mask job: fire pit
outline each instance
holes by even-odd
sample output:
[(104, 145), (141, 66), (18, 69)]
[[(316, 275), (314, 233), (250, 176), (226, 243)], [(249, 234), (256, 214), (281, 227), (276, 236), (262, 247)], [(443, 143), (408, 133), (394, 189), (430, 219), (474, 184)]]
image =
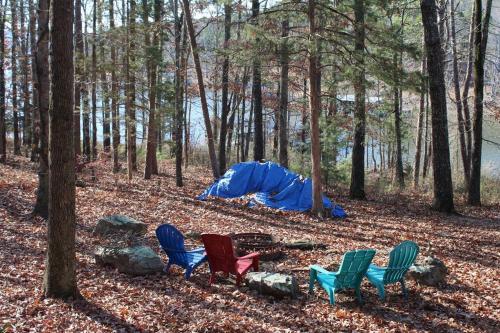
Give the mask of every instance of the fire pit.
[(241, 233), (239, 234), (235, 234), (231, 236), (236, 246), (237, 251), (240, 256), (248, 254), (252, 252), (260, 252), (260, 259), (264, 261), (270, 261), (277, 260), (282, 257), (281, 244), (275, 241), (272, 235), (263, 233)]

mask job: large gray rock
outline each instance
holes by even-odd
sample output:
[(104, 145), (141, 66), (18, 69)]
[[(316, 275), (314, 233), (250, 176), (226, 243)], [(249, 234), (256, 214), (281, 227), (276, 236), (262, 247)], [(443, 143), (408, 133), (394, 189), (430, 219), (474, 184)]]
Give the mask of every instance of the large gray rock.
[(98, 246), (95, 252), (95, 259), (97, 264), (102, 265), (110, 265), (118, 269), (119, 272), (125, 273), (131, 275), (146, 275), (161, 272), (164, 266), (160, 258), (150, 247), (144, 246), (140, 246), (121, 248), (104, 247)]
[(277, 273), (265, 272), (248, 272), (245, 278), (245, 281), (249, 288), (257, 291), (262, 294), (269, 295), (279, 298), (288, 297), (296, 298), (298, 291), (298, 285), (294, 276)]
[(134, 234), (135, 235), (140, 235), (146, 233), (147, 229), (147, 225), (145, 223), (137, 221), (129, 217), (121, 215), (111, 215), (99, 219), (94, 229), (94, 234), (103, 236), (117, 232)]
[(442, 261), (436, 258), (432, 257), (425, 257), (422, 262), (423, 263), (413, 265), (408, 272), (408, 276), (413, 279), (417, 282), (426, 285), (433, 286), (437, 286), (446, 282), (446, 276), (448, 272), (447, 268)]

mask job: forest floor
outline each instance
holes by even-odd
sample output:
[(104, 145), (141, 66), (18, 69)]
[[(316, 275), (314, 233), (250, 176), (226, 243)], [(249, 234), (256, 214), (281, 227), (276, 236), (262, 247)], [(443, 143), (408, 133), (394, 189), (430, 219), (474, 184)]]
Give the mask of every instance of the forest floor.
[[(349, 217), (342, 220), (318, 220), (301, 213), (286, 213), (264, 208), (248, 208), (235, 201), (212, 200), (201, 202), (194, 199), (211, 181), (207, 170), (190, 166), (185, 175), (185, 188), (176, 188), (173, 165), (166, 161), (161, 164), (161, 175), (147, 182), (138, 173), (130, 185), (123, 174), (112, 176), (109, 162), (95, 163), (95, 180), (86, 169), (81, 176), (88, 186), (77, 189), (77, 258), (78, 286), (84, 299), (66, 302), (42, 298), (41, 285), (43, 276), (47, 226), (44, 220), (30, 216), (37, 184), (36, 167), (25, 158), (11, 158), (7, 166), (0, 164), (0, 332), (112, 332), (247, 332), (412, 331), (500, 331), (500, 204), (474, 209), (458, 202), (457, 209), (460, 215), (445, 215), (429, 210), (430, 198), (417, 193), (369, 194), (366, 202), (348, 200), (344, 193), (329, 193), (330, 198), (344, 207)], [(217, 233), (266, 232), (283, 239), (309, 239), (325, 244), (327, 248), (310, 251), (286, 250), (286, 256), (274, 265), (277, 271), (295, 274), (302, 292), (298, 299), (275, 300), (235, 286), (234, 282), (220, 278), (213, 286), (208, 286), (208, 265), (201, 266), (193, 275), (190, 281), (186, 282), (180, 269), (174, 267), (170, 274), (141, 277), (132, 277), (95, 265), (93, 250), (103, 241), (91, 233), (99, 217), (120, 213), (148, 223), (147, 242), (160, 253), (154, 234), (155, 228), (165, 222), (174, 224), (183, 232), (213, 232)], [(340, 293), (335, 306), (330, 305), (324, 292), (317, 289), (313, 297), (307, 294), (308, 266), (316, 263), (326, 266), (339, 263), (344, 251), (359, 248), (372, 248), (377, 250), (374, 262), (383, 265), (391, 248), (407, 238), (420, 244), (421, 258), (432, 253), (449, 267), (448, 284), (439, 288), (427, 287), (408, 280), (409, 296), (407, 303), (401, 296), (399, 286), (389, 287), (386, 302), (379, 301), (375, 289), (364, 280), (362, 290), (366, 303), (359, 307), (352, 292)]]

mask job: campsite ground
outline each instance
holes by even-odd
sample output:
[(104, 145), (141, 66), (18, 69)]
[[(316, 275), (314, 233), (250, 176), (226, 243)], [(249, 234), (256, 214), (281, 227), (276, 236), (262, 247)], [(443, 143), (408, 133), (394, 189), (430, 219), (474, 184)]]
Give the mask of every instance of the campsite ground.
[[(500, 331), (499, 276), (500, 204), (479, 208), (469, 208), (458, 202), (459, 215), (446, 216), (429, 210), (429, 198), (415, 193), (378, 195), (371, 193), (367, 202), (351, 201), (341, 194), (329, 196), (344, 207), (349, 215), (347, 219), (319, 221), (300, 213), (285, 213), (264, 208), (253, 209), (242, 207), (238, 202), (217, 200), (200, 202), (193, 199), (210, 183), (207, 171), (191, 168), (186, 176), (184, 188), (176, 188), (172, 165), (165, 164), (161, 166), (162, 175), (150, 181), (143, 181), (138, 174), (130, 185), (122, 174), (116, 178), (110, 175), (108, 163), (96, 164), (96, 181), (87, 173), (83, 174), (87, 187), (77, 189), (77, 254), (78, 284), (84, 300), (65, 302), (40, 298), (46, 242), (46, 223), (30, 215), (37, 185), (35, 166), (23, 158), (17, 158), (5, 166), (0, 166), (0, 332), (21, 331), (52, 332), (161, 331), (253, 332), (302, 331), (491, 331)], [(128, 277), (112, 269), (95, 266), (93, 249), (104, 241), (92, 235), (92, 229), (99, 217), (117, 213), (128, 215), (148, 224), (148, 241), (154, 250), (158, 249), (154, 234), (155, 227), (165, 222), (173, 223), (182, 231), (228, 233), (259, 231), (270, 233), (279, 238), (309, 238), (326, 245), (325, 249), (311, 251), (287, 250), (285, 258), (277, 263), (276, 270), (296, 274), (303, 294), (296, 300), (277, 301), (236, 287), (233, 282), (222, 279), (212, 287), (208, 287), (208, 265), (197, 270), (189, 282), (184, 281), (181, 270), (174, 268), (169, 276)], [(328, 305), (325, 293), (319, 290), (312, 297), (307, 295), (308, 265), (316, 263), (326, 266), (338, 263), (346, 249), (373, 248), (377, 250), (375, 263), (384, 264), (390, 249), (404, 239), (415, 240), (421, 247), (421, 257), (433, 254), (445, 262), (449, 269), (448, 284), (440, 288), (420, 286), (410, 280), (408, 302), (403, 301), (398, 287), (389, 287), (387, 301), (380, 302), (373, 287), (364, 281), (362, 288), (366, 302), (362, 308), (357, 305), (353, 294), (349, 292), (339, 295), (336, 306)]]

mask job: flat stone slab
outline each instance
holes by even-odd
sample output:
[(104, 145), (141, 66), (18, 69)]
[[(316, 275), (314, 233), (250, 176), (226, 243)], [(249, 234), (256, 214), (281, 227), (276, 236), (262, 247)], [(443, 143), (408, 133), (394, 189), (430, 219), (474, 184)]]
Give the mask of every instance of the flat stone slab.
[(249, 288), (255, 290), (261, 294), (273, 296), (279, 298), (288, 297), (295, 298), (299, 291), (297, 282), (294, 276), (279, 273), (265, 272), (249, 272), (245, 277), (245, 282)]
[(111, 215), (99, 219), (94, 229), (94, 234), (104, 236), (110, 234), (119, 232), (124, 233), (130, 233), (136, 235), (141, 235), (146, 233), (147, 229), (147, 225), (132, 218), (122, 215)]
[(108, 265), (117, 268), (119, 272), (131, 275), (144, 275), (153, 274), (158, 272), (162, 272), (164, 266), (159, 256), (148, 246), (139, 246), (123, 248), (104, 247), (98, 246), (94, 255), (96, 263), (103, 266)]
[(312, 240), (304, 239), (300, 239), (296, 240), (292, 240), (286, 241), (284, 242), (284, 246), (289, 249), (311, 250), (312, 250), (316, 248), (320, 248), (321, 249), (326, 248), (326, 245), (318, 243), (313, 242)]
[(425, 257), (422, 262), (411, 266), (408, 272), (408, 276), (413, 279), (417, 282), (425, 285), (432, 286), (438, 286), (442, 284), (446, 283), (446, 277), (448, 270), (444, 263), (438, 259), (433, 257)]

